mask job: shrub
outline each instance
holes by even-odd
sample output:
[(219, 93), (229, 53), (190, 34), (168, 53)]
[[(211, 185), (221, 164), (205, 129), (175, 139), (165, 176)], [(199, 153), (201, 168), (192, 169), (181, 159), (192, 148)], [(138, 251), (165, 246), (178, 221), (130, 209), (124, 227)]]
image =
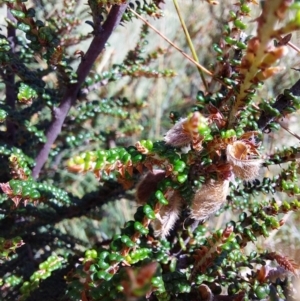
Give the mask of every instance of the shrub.
[[(88, 0), (87, 6), (72, 0), (28, 3), (20, 0), (10, 0), (0, 4), (7, 12), (5, 33), (0, 35), (1, 92), (0, 112), (1, 198), (0, 240), (2, 300), (225, 300), (297, 300), (296, 278), (298, 265), (282, 251), (265, 248), (263, 242), (281, 228), (290, 231), (299, 208), (299, 148), (296, 144), (268, 151), (268, 144), (280, 128), (299, 139), (282, 121), (287, 116), (296, 116), (300, 105), (300, 81), (291, 82), (285, 77), (280, 77), (289, 87), (278, 92), (275, 76), (285, 68), (277, 62), (287, 56), (289, 48), (298, 49), (291, 43), (291, 34), (300, 28), (299, 2), (286, 0), (261, 1), (261, 7), (254, 0), (241, 0), (233, 5), (213, 1), (199, 2), (195, 6), (206, 7), (219, 29), (208, 33), (211, 28), (208, 19), (200, 31), (213, 39), (203, 60), (208, 67), (204, 68), (198, 57), (196, 45), (197, 30), (184, 22), (184, 11), (177, 1), (173, 1), (182, 26), (179, 35), (186, 38), (193, 59), (159, 32), (157, 33), (171, 45), (168, 50), (153, 43), (151, 19), (163, 18), (164, 1)], [(187, 69), (199, 92), (189, 91), (187, 105), (182, 100), (184, 95), (177, 92), (186, 84), (182, 80), (172, 91), (172, 109), (166, 107), (167, 119), (162, 113), (164, 137), (159, 139), (149, 133), (154, 127), (160, 131), (160, 125), (147, 118), (147, 106), (152, 106), (148, 85), (162, 78), (170, 85), (185, 67), (172, 62), (174, 48), (192, 64)], [(121, 36), (130, 31), (132, 24), (142, 24), (137, 44), (126, 53)], [(118, 25), (123, 27), (118, 33), (118, 59), (105, 57), (109, 48), (108, 40)], [(224, 8), (223, 21), (214, 15), (213, 4)], [(131, 218), (124, 218), (117, 212), (118, 202)], [(269, 80), (274, 86), (269, 94), (264, 90)], [(224, 222), (214, 219), (215, 215), (227, 216)], [(83, 26), (90, 26), (90, 32), (85, 34)], [(288, 218), (293, 221), (288, 226), (283, 226)], [(248, 27), (255, 24), (253, 34)], [(139, 89), (145, 90), (140, 98)]]

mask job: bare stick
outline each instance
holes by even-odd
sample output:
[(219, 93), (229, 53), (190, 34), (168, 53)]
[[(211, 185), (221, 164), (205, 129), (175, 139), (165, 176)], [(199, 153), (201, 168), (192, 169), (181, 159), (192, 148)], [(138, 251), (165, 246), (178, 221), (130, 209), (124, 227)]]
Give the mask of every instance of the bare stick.
[(111, 10), (99, 33), (94, 37), (90, 45), (77, 70), (77, 83), (68, 86), (59, 106), (54, 109), (52, 121), (46, 135), (47, 141), (42, 147), (35, 160), (36, 164), (31, 175), (35, 178), (38, 177), (41, 170), (48, 158), (49, 153), (53, 144), (60, 132), (65, 119), (71, 107), (75, 102), (81, 85), (91, 69), (98, 56), (104, 48), (105, 44), (115, 28), (119, 24), (123, 14), (128, 4), (123, 5), (114, 5)]
[[(177, 14), (179, 18), (181, 24), (186, 37), (187, 42), (192, 53), (194, 59), (198, 64), (199, 62), (199, 60), (195, 49), (193, 43), (191, 39), (187, 28), (181, 13), (177, 0), (173, 0), (175, 8), (176, 8)], [(202, 69), (198, 67), (198, 70), (206, 91), (208, 90), (208, 86), (203, 73)]]
[(300, 140), (300, 136), (295, 133), (288, 128), (288, 127), (283, 124), (283, 122), (279, 121), (278, 122), (282, 128), (293, 136), (299, 140)]
[(167, 42), (173, 47), (176, 49), (185, 57), (195, 65), (201, 70), (205, 73), (211, 76), (213, 76), (213, 74), (207, 69), (197, 62), (182, 50), (177, 46), (170, 40), (159, 31), (141, 16), (133, 10), (129, 8), (129, 9), (134, 15), (140, 19), (146, 24)]

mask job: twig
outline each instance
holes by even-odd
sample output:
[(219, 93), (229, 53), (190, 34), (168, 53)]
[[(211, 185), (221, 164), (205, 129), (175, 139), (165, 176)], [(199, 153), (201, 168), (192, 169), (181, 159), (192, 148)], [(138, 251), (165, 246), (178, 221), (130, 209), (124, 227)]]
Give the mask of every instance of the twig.
[[(289, 46), (294, 50), (299, 53), (300, 53), (300, 49), (294, 44), (292, 42), (288, 41), (287, 44)], [(285, 38), (280, 35), (277, 36), (277, 37), (280, 43), (280, 40), (284, 39), (282, 38)]]
[[(194, 59), (198, 64), (199, 62), (199, 60), (196, 52), (192, 41), (190, 37), (189, 33), (184, 20), (180, 11), (179, 5), (177, 0), (173, 0), (174, 5), (176, 9), (181, 24), (187, 40), (187, 42), (192, 53)], [(197, 66), (197, 68), (198, 70), (206, 91), (208, 90), (208, 86), (203, 73), (202, 69)]]
[(288, 45), (297, 52), (300, 53), (300, 49), (295, 45), (291, 42), (288, 42), (287, 45)]
[(141, 20), (146, 24), (167, 42), (173, 47), (176, 49), (185, 57), (200, 69), (205, 73), (211, 76), (213, 76), (212, 72), (211, 72), (196, 61), (187, 54), (177, 46), (170, 40), (159, 31), (140, 15), (130, 8), (129, 9), (135, 16)]
[(48, 141), (43, 145), (36, 158), (36, 164), (33, 170), (32, 174), (34, 178), (37, 178), (43, 166), (47, 160), (51, 148), (54, 142), (61, 131), (62, 126), (71, 106), (75, 104), (80, 87), (93, 65), (98, 56), (104, 48), (106, 43), (116, 26), (119, 24), (123, 14), (128, 4), (122, 5), (114, 5), (111, 10), (106, 20), (103, 25), (102, 29), (93, 39), (77, 70), (77, 83), (68, 86), (59, 106), (60, 107), (55, 108), (53, 114), (53, 119), (48, 130), (46, 136)]
[(292, 135), (293, 136), (299, 140), (300, 140), (300, 136), (293, 132), (287, 127), (283, 124), (283, 122), (278, 121), (278, 122), (282, 128)]
[[(14, 73), (10, 70), (8, 68), (7, 72), (4, 77), (6, 88), (6, 103), (13, 111), (15, 107), (16, 94), (15, 81), (15, 77)], [(7, 132), (6, 138), (8, 143), (12, 145), (14, 145), (15, 137), (15, 125), (12, 120), (11, 121), (9, 117), (6, 122)], [(16, 34), (16, 30), (12, 25), (8, 24), (7, 27), (7, 38), (10, 43), (10, 49), (11, 53), (14, 53), (15, 51)], [(11, 13), (10, 10), (7, 10), (7, 18), (14, 23), (15, 19)]]

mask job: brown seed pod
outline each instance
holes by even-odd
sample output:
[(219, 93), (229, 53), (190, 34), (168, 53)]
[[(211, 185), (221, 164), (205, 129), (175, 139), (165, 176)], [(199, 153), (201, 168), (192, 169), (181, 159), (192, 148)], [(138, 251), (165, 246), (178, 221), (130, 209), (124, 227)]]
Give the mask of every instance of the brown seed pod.
[(182, 119), (175, 124), (166, 134), (165, 138), (163, 139), (167, 142), (165, 143), (175, 147), (179, 147), (187, 145), (192, 141), (192, 137), (191, 136), (188, 132), (184, 131), (183, 126), (184, 123), (187, 122), (187, 118), (183, 119)]
[(136, 194), (136, 198), (138, 203), (141, 204), (145, 204), (152, 193), (154, 193), (157, 189), (158, 183), (163, 180), (166, 176), (166, 172), (163, 170), (157, 169), (159, 170), (154, 170), (151, 172), (146, 173), (146, 174), (137, 185)]
[(209, 179), (206, 183), (202, 185), (201, 190), (197, 191), (192, 202), (191, 209), (190, 217), (196, 220), (204, 220), (214, 213), (225, 203), (226, 199), (229, 189), (229, 180), (219, 180)]
[(198, 289), (199, 291), (200, 297), (201, 295), (201, 300), (206, 301), (213, 301), (214, 297), (214, 296), (210, 288), (205, 284), (201, 284)]
[(226, 151), (228, 163), (233, 167), (233, 172), (237, 177), (242, 179), (248, 181), (255, 179), (259, 175), (259, 171), (263, 162), (263, 159), (250, 159), (249, 150), (249, 146), (245, 142), (241, 141), (236, 141), (232, 144), (229, 144)]
[(182, 147), (187, 145), (191, 143), (194, 150), (201, 151), (202, 149), (202, 142), (204, 138), (199, 133), (199, 126), (202, 125), (202, 126), (207, 124), (207, 119), (198, 112), (193, 112), (188, 118), (182, 119), (173, 126), (166, 134), (165, 139), (164, 139), (166, 143), (175, 147)]
[(179, 217), (181, 209), (182, 203), (182, 199), (180, 195), (177, 191), (171, 189), (165, 194), (165, 198), (168, 200), (169, 204), (165, 206), (162, 206), (157, 214), (156, 213), (157, 218), (152, 222), (152, 226), (155, 232), (154, 231), (154, 236), (163, 238), (167, 237), (174, 226)]
[[(154, 231), (155, 236), (158, 236), (164, 238), (169, 235), (170, 230), (172, 229), (180, 214), (182, 203), (182, 198), (178, 192), (170, 188), (164, 193), (164, 197), (167, 199), (169, 204), (165, 206), (158, 204), (156, 214), (156, 219), (152, 223)], [(138, 204), (145, 204), (149, 198), (157, 189), (159, 182), (163, 180), (166, 176), (166, 171), (157, 169), (159, 170), (153, 170), (153, 172), (149, 172), (145, 175), (137, 186), (136, 197)]]

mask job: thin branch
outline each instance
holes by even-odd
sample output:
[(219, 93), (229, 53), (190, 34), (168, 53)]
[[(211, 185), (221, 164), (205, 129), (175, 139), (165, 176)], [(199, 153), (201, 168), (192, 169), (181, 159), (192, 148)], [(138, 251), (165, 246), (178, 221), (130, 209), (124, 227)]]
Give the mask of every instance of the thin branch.
[(299, 140), (300, 140), (300, 136), (295, 133), (288, 128), (288, 127), (283, 124), (284, 123), (280, 121), (278, 122), (282, 128), (293, 136)]
[(292, 42), (288, 42), (287, 45), (288, 45), (294, 50), (298, 53), (300, 53), (300, 49), (294, 44)]
[(205, 73), (211, 76), (213, 76), (212, 72), (211, 72), (196, 61), (187, 54), (177, 46), (170, 40), (159, 31), (140, 15), (130, 8), (129, 9), (135, 16), (141, 20), (146, 24), (167, 42), (173, 47), (176, 49), (185, 57), (200, 69)]
[(123, 5), (114, 5), (111, 10), (106, 20), (103, 25), (101, 32), (94, 37), (90, 45), (77, 70), (77, 83), (68, 86), (59, 106), (60, 107), (54, 109), (53, 115), (53, 119), (48, 130), (46, 136), (48, 141), (43, 145), (36, 158), (36, 163), (32, 174), (34, 178), (38, 177), (41, 170), (48, 158), (49, 153), (54, 142), (61, 131), (65, 119), (72, 105), (74, 105), (81, 85), (90, 71), (94, 63), (98, 56), (104, 48), (107, 41), (113, 31), (120, 22), (121, 18), (127, 7), (127, 3)]
[[(6, 88), (6, 103), (13, 111), (15, 107), (16, 96), (15, 79), (15, 76), (13, 72), (8, 68), (4, 77)], [(10, 49), (11, 53), (15, 53), (16, 44), (15, 46), (16, 40), (16, 30), (12, 25), (8, 24), (7, 27), (7, 38), (10, 44)], [(7, 132), (6, 138), (8, 143), (12, 145), (14, 145), (15, 137), (15, 125), (9, 117), (6, 122)], [(9, 9), (7, 9), (7, 17), (10, 21), (15, 22), (15, 19), (11, 13)]]
[[(300, 53), (300, 49), (295, 45), (291, 42), (289, 41), (288, 40), (287, 45), (291, 48), (297, 52)], [(279, 43), (281, 40), (285, 37), (283, 37), (280, 35), (277, 36)]]
[[(187, 42), (192, 53), (194, 59), (198, 64), (199, 62), (199, 60), (196, 52), (192, 41), (190, 37), (189, 33), (184, 20), (180, 11), (179, 5), (177, 0), (173, 0), (174, 5), (176, 9), (177, 13), (178, 16), (187, 40)], [(197, 68), (198, 70), (206, 91), (208, 90), (208, 86), (203, 73), (202, 69), (197, 66)]]

